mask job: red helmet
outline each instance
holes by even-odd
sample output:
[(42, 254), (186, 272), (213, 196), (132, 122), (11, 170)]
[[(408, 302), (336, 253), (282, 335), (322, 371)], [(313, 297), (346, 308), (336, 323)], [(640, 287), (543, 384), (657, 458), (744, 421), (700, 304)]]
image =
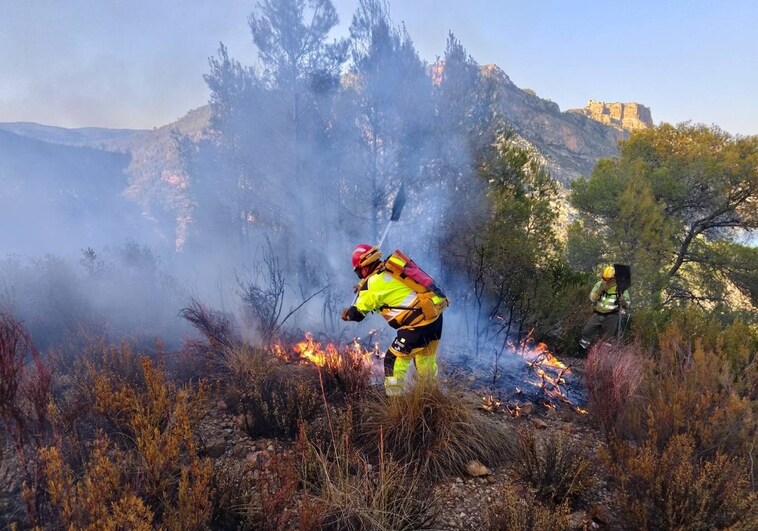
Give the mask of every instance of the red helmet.
[(366, 244), (358, 244), (355, 248), (352, 254), (352, 261), (353, 269), (356, 270), (374, 263), (380, 260), (381, 256), (379, 249), (377, 247)]

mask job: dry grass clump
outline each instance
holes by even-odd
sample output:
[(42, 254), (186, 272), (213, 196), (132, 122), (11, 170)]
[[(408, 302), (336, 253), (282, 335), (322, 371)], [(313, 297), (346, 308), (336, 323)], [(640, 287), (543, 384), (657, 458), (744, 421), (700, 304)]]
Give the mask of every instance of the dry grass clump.
[(540, 530), (563, 531), (569, 528), (568, 520), (569, 510), (568, 505), (564, 503), (555, 508), (542, 505), (531, 492), (520, 492), (511, 485), (502, 485), (493, 496), (495, 502), (487, 508), (484, 515), (486, 528), (493, 531), (527, 531)]
[(301, 477), (306, 487), (308, 514), (308, 522), (301, 516), (301, 528), (340, 531), (382, 531), (427, 529), (433, 524), (436, 513), (431, 488), (411, 465), (398, 463), (387, 456), (380, 440), (378, 463), (373, 466), (366, 455), (352, 445), (349, 435), (331, 438), (330, 444), (314, 444), (302, 431), (299, 440), (301, 455)]
[(602, 431), (607, 437), (616, 430), (631, 401), (636, 398), (642, 379), (647, 359), (637, 345), (618, 345), (606, 346), (598, 342), (589, 351), (584, 374), (584, 381), (588, 394), (588, 408), (593, 417), (599, 424)]
[(529, 482), (536, 490), (537, 497), (544, 501), (554, 504), (561, 504), (572, 500), (581, 495), (594, 485), (594, 479), (589, 469), (589, 461), (580, 445), (572, 440), (564, 432), (548, 433), (539, 441), (533, 429), (520, 429), (514, 468), (521, 478)]
[(468, 461), (478, 460), (487, 466), (494, 467), (513, 455), (515, 442), (511, 433), (502, 425), (476, 411), (476, 405), (464, 390), (453, 385), (444, 388), (432, 383), (418, 381), (413, 390), (399, 397), (385, 397), (383, 393), (369, 394), (360, 406), (360, 420), (356, 427), (361, 441), (372, 441), (383, 440), (386, 453), (396, 462), (414, 465), (423, 476), (435, 479), (450, 475), (464, 474)]
[(241, 348), (242, 341), (231, 316), (222, 312), (212, 310), (195, 298), (191, 298), (187, 307), (180, 310), (179, 315), (190, 323), (205, 337), (205, 341), (193, 338), (185, 340), (182, 350), (172, 358), (171, 368), (174, 376), (178, 381), (187, 382), (196, 381), (200, 375), (209, 379), (224, 377), (229, 366), (225, 363), (226, 353)]

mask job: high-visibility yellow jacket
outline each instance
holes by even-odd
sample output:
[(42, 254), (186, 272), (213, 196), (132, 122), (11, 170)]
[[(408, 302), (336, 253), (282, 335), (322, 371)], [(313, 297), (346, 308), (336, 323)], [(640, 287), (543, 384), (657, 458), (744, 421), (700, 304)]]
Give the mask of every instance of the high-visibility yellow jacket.
[(388, 322), (392, 328), (405, 328), (423, 326), (433, 322), (437, 319), (425, 319), (419, 304), (418, 293), (388, 272), (380, 270), (368, 276), (360, 285), (357, 298), (354, 307), (364, 315), (373, 311), (378, 311)]
[(619, 306), (626, 308), (630, 304), (630, 300), (628, 290), (626, 291), (617, 299), (617, 290), (616, 283), (612, 282), (606, 289), (603, 289), (603, 281), (598, 281), (590, 292), (590, 300), (595, 303), (594, 310), (596, 313), (607, 314), (614, 313), (619, 311)]

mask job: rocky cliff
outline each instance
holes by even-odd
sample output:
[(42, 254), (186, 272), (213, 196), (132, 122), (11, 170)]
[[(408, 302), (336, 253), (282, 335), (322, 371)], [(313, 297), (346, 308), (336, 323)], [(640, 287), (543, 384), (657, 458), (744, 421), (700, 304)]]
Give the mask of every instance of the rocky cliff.
[(618, 141), (628, 137), (628, 131), (595, 120), (585, 114), (574, 112), (562, 112), (556, 103), (539, 97), (532, 90), (518, 88), (498, 65), (482, 66), (482, 74), (495, 81), (497, 89), (497, 98), (499, 109), (511, 127), (543, 157), (552, 176), (565, 184), (580, 176), (589, 176), (596, 162), (601, 158), (618, 155)]
[(594, 100), (590, 100), (586, 106), (582, 109), (575, 109), (567, 111), (574, 112), (588, 117), (599, 122), (622, 130), (631, 131), (653, 127), (653, 123), (650, 108), (635, 102), (625, 103), (616, 102), (610, 103)]

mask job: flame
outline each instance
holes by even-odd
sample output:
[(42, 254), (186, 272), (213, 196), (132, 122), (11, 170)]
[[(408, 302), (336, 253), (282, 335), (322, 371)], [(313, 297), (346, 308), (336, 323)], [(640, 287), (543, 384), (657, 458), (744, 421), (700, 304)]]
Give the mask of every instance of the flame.
[(535, 345), (533, 337), (534, 328), (521, 343), (517, 351), (526, 361), (528, 366), (537, 377), (537, 381), (528, 382), (541, 389), (547, 399), (544, 403), (546, 407), (555, 409), (555, 402), (561, 402), (567, 404), (579, 413), (585, 414), (586, 411), (572, 403), (566, 395), (565, 389), (566, 383), (566, 376), (571, 374), (571, 368), (554, 356), (545, 343), (540, 342)]
[(272, 350), (275, 356), (284, 361), (290, 362), (294, 360), (300, 360), (321, 367), (327, 366), (340, 367), (345, 363), (356, 362), (370, 366), (372, 362), (372, 357), (379, 357), (378, 344), (369, 350), (361, 344), (361, 338), (354, 338), (352, 342), (346, 345), (340, 345), (332, 342), (322, 343), (316, 340), (311, 332), (306, 332), (303, 341), (298, 342), (288, 348), (279, 343), (272, 344)]

